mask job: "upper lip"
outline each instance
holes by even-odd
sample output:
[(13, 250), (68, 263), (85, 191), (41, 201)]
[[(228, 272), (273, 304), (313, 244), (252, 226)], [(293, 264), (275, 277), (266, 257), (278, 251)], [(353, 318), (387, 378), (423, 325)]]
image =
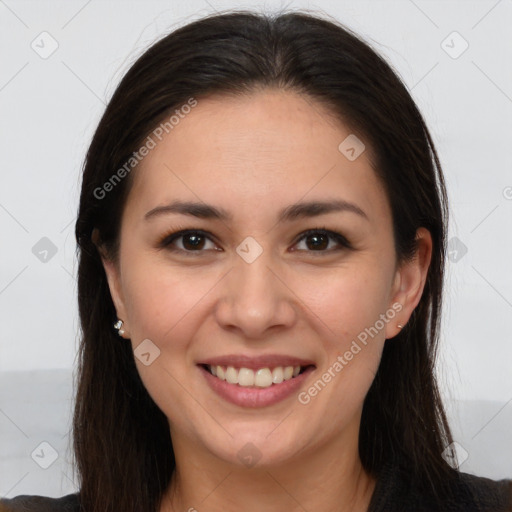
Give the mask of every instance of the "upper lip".
[(291, 356), (275, 354), (255, 356), (236, 355), (234, 354), (209, 358), (198, 362), (199, 365), (222, 366), (231, 366), (237, 368), (246, 368), (255, 370), (262, 368), (269, 368), (293, 366), (298, 366), (305, 367), (311, 365), (315, 365), (313, 361)]

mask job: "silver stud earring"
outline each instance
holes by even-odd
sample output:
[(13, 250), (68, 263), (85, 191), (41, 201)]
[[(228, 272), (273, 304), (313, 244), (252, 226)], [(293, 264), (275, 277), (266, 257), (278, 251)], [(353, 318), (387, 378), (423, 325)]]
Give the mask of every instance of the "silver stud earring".
[(403, 325), (399, 324), (397, 324), (397, 327), (400, 329), (404, 328), (403, 327)]
[(118, 330), (118, 335), (121, 336), (126, 332), (122, 329), (123, 322), (122, 320), (118, 320), (114, 325), (114, 328)]

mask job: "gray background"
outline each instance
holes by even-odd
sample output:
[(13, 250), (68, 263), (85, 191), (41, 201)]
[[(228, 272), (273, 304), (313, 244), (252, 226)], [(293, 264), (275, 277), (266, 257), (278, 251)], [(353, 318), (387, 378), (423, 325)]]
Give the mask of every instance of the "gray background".
[(512, 373), (512, 347), (510, 329), (512, 314), (512, 155), (510, 150), (512, 131), (512, 0), (449, 1), (407, 0), (396, 1), (234, 2), (216, 0), (164, 1), (45, 1), (0, 0), (0, 144), (0, 224), (1, 230), (0, 313), (0, 497), (26, 493), (58, 496), (77, 489), (69, 462), (68, 433), (72, 403), (72, 370), (77, 347), (76, 269), (74, 227), (80, 183), (80, 168), (94, 129), (120, 78), (137, 56), (162, 35), (205, 14), (226, 9), (255, 7), (261, 11), (302, 8), (332, 16), (356, 31), (389, 60), (405, 82), (429, 124), (445, 172), (451, 204), (450, 246), (439, 377), (458, 444), (460, 470), (494, 478), (512, 477)]

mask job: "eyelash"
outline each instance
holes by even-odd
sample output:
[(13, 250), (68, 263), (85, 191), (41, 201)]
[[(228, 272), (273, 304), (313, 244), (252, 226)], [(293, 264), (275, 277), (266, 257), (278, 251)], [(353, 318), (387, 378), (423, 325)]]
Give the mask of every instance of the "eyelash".
[[(196, 251), (173, 248), (170, 247), (173, 242), (182, 237), (193, 234), (197, 234), (205, 237), (215, 243), (210, 233), (199, 229), (183, 229), (178, 231), (173, 231), (163, 236), (158, 243), (158, 248), (162, 249), (166, 249), (173, 252), (180, 252), (192, 256), (194, 252), (199, 254), (206, 251), (201, 249)], [(324, 235), (338, 243), (342, 248), (350, 250), (354, 248), (344, 236), (337, 232), (329, 230), (324, 227), (320, 227), (307, 230), (301, 234), (294, 244), (295, 245), (302, 241), (309, 236), (315, 234), (319, 234)], [(335, 249), (320, 250), (300, 250), (301, 252), (318, 253), (330, 253), (341, 250), (340, 248)]]

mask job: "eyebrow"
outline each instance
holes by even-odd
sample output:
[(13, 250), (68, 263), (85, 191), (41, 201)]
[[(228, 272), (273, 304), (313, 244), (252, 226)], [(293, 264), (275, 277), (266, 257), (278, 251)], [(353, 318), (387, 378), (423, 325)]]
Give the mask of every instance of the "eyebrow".
[[(278, 222), (289, 222), (299, 218), (318, 216), (334, 212), (351, 212), (367, 220), (369, 219), (364, 211), (356, 205), (347, 201), (338, 199), (339, 200), (321, 201), (314, 201), (298, 203), (289, 206), (281, 210), (278, 215)], [(161, 215), (173, 213), (192, 216), (204, 219), (210, 219), (226, 221), (231, 221), (233, 217), (227, 210), (204, 203), (185, 201), (175, 201), (166, 205), (158, 206), (147, 212), (144, 217), (146, 221)]]

